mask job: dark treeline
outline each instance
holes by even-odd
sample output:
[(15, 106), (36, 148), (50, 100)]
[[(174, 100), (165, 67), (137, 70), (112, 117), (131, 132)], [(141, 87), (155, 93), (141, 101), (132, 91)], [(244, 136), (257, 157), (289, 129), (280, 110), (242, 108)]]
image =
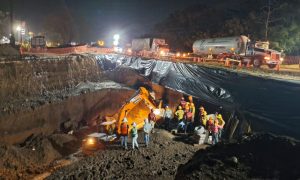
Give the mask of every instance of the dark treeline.
[(195, 40), (203, 38), (218, 37), (241, 35), (249, 35), (252, 40), (269, 40), (272, 48), (279, 50), (283, 50), (288, 54), (300, 54), (300, 0), (235, 0), (211, 0), (210, 3), (200, 4), (187, 8), (181, 11), (177, 11), (173, 13), (166, 19), (155, 26), (153, 36), (165, 37), (173, 50), (180, 50), (191, 51), (192, 45)]

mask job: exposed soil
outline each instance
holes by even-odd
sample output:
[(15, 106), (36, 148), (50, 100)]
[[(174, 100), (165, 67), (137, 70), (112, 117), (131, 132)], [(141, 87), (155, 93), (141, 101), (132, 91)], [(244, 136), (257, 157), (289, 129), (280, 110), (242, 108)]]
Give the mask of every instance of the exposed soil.
[[(168, 104), (174, 111), (183, 94), (161, 86), (151, 83), (144, 77), (139, 75), (133, 70), (123, 68), (104, 73), (98, 66), (96, 59), (78, 55), (67, 59), (33, 61), (5, 62), (0, 62), (0, 74), (4, 77), (0, 82), (1, 87), (0, 94), (0, 142), (4, 142), (0, 146), (0, 179), (31, 179), (38, 176), (43, 177), (50, 175), (47, 179), (186, 179), (247, 179), (251, 178), (284, 179), (295, 179), (300, 178), (299, 142), (291, 139), (266, 134), (247, 137), (235, 143), (222, 143), (204, 150), (205, 146), (193, 146), (186, 136), (175, 137), (167, 131), (158, 130), (152, 136), (150, 148), (144, 148), (142, 133), (139, 137), (140, 150), (124, 150), (119, 147), (119, 142), (107, 145), (106, 148), (80, 160), (51, 173), (60, 160), (77, 151), (86, 132), (76, 134), (78, 138), (71, 135), (62, 134), (62, 131), (66, 132), (81, 127), (81, 123), (92, 124), (99, 118), (116, 115), (117, 111), (134, 92), (138, 87), (143, 86), (155, 92), (157, 99), (162, 99), (164, 105)], [(270, 72), (266, 70), (253, 70), (254, 74), (270, 76)], [(214, 112), (217, 107), (206, 104), (208, 112)], [(274, 73), (273, 77), (289, 75), (296, 76), (298, 72), (294, 74)], [(197, 107), (205, 102), (194, 99)], [(249, 72), (243, 69), (238, 73)], [(118, 82), (106, 81), (108, 79)], [(226, 113), (222, 113), (226, 118)]]
[(195, 146), (174, 140), (174, 136), (165, 130), (157, 130), (151, 137), (151, 144), (147, 149), (143, 142), (143, 136), (140, 132), (139, 139), (139, 143), (140, 147), (139, 150), (132, 150), (130, 142), (129, 145), (129, 150), (124, 150), (118, 145), (120, 143), (108, 145), (105, 149), (98, 152), (69, 166), (63, 168), (57, 171), (46, 179), (174, 179), (179, 164), (185, 163), (198, 150), (206, 146)]
[(258, 134), (249, 137), (245, 137), (237, 142), (235, 143), (222, 143), (205, 150), (199, 150), (189, 161), (189, 162), (179, 167), (177, 172), (176, 179), (253, 179), (300, 179), (300, 158), (299, 154), (300, 150), (300, 145), (299, 141), (284, 137), (279, 137), (269, 134)]
[(42, 135), (34, 136), (29, 137), (24, 143), (18, 146), (4, 145), (0, 145), (0, 179), (31, 179), (37, 175), (51, 168), (55, 164), (55, 160), (59, 159), (66, 155), (77, 151), (79, 147), (79, 141), (75, 137), (71, 135), (61, 134), (54, 134), (47, 137)]

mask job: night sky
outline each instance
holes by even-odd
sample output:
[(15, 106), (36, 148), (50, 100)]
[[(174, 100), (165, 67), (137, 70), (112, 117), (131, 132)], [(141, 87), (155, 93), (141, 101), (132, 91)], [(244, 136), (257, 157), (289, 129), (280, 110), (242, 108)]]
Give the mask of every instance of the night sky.
[[(112, 34), (117, 33), (121, 34), (124, 39), (129, 39), (133, 37), (142, 35), (151, 30), (155, 24), (163, 20), (171, 13), (177, 10), (181, 10), (187, 7), (205, 0), (14, 0), (15, 14), (16, 19), (22, 19), (26, 21), (32, 31), (37, 32), (42, 32), (43, 30), (42, 26), (46, 16), (62, 9), (70, 15), (73, 20), (76, 31), (79, 32), (81, 41), (94, 41), (98, 39), (103, 39), (107, 40)], [(0, 8), (8, 10), (9, 8), (9, 0), (0, 0)]]

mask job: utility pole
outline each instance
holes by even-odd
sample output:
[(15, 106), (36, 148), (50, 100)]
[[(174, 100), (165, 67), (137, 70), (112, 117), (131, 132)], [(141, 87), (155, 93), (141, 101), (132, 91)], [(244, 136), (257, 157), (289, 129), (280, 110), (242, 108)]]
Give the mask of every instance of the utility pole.
[(268, 8), (267, 17), (265, 25), (265, 39), (267, 42), (268, 38), (268, 32), (270, 19), (271, 13), (271, 0), (268, 0)]
[(15, 39), (14, 35), (13, 22), (13, 0), (10, 0), (10, 21), (11, 29), (10, 44), (13, 46), (15, 46)]

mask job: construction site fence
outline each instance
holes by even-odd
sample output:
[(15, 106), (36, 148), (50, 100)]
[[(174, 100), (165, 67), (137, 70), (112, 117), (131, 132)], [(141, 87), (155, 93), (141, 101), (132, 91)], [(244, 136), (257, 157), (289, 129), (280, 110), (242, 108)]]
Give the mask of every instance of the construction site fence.
[(113, 49), (109, 48), (105, 48), (89, 47), (86, 45), (82, 46), (69, 47), (61, 48), (31, 48), (27, 50), (23, 49), (20, 49), (21, 54), (48, 54), (46, 53), (53, 54), (67, 54), (86, 53), (100, 53), (98, 54), (112, 53), (113, 51)]
[(300, 64), (300, 56), (286, 56), (284, 59), (283, 64), (288, 65), (296, 64)]

